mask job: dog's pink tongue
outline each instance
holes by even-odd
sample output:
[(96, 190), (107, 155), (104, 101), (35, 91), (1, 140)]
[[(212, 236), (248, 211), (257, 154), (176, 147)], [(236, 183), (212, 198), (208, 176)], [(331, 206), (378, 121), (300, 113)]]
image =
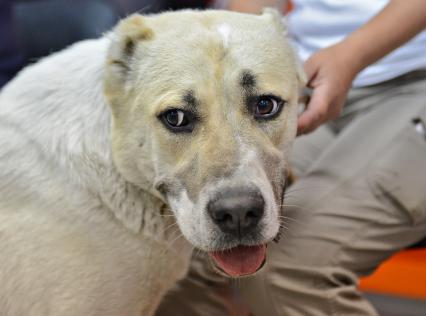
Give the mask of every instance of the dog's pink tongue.
[(229, 275), (234, 277), (251, 274), (255, 273), (261, 266), (265, 259), (266, 255), (266, 245), (260, 245), (258, 246), (240, 246), (230, 249), (223, 251), (218, 251), (210, 252), (211, 257), (212, 257), (220, 268)]

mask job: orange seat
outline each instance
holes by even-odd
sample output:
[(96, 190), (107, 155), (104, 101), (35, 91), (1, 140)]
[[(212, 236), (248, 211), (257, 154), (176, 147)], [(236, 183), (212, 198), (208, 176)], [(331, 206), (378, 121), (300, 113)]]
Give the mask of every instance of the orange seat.
[(385, 262), (370, 276), (361, 279), (360, 286), (361, 290), (369, 292), (381, 293), (413, 298), (426, 299), (426, 249), (422, 249), (408, 250), (398, 253)]

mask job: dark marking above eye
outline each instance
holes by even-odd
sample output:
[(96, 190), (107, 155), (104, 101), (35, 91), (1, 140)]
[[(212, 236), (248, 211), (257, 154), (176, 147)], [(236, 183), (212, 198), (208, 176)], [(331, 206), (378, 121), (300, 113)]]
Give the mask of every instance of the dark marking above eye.
[(241, 76), (240, 85), (245, 89), (252, 89), (255, 87), (256, 83), (256, 79), (255, 75), (250, 72), (251, 71), (246, 70), (245, 72), (244, 70)]
[(126, 38), (124, 45), (123, 53), (127, 59), (133, 55), (135, 48), (135, 43), (132, 38), (128, 37), (129, 38)]
[(198, 103), (196, 97), (195, 99), (194, 92), (191, 90), (190, 90), (186, 92), (183, 97), (183, 101), (187, 106), (191, 108), (195, 108), (196, 107)]

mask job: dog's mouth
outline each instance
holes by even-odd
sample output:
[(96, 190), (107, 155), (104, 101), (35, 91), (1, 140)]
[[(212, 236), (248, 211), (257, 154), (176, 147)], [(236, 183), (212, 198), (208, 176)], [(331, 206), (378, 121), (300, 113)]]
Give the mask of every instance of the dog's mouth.
[(256, 273), (264, 264), (266, 260), (266, 244), (253, 246), (245, 246), (241, 245), (233, 248), (220, 251), (213, 251), (209, 253), (212, 259), (221, 270), (231, 277), (238, 277), (245, 276)]

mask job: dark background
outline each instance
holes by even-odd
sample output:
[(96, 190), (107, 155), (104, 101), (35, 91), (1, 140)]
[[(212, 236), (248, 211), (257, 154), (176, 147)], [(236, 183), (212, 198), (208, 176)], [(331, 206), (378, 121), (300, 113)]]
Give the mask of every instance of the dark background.
[(89, 38), (96, 38), (113, 27), (118, 20), (132, 13), (137, 12), (148, 14), (168, 10), (174, 10), (184, 8), (202, 8), (207, 6), (209, 1), (203, 0), (83, 0), (0, 0), (0, 88), (18, 72), (25, 65), (53, 52), (60, 50), (77, 41)]

